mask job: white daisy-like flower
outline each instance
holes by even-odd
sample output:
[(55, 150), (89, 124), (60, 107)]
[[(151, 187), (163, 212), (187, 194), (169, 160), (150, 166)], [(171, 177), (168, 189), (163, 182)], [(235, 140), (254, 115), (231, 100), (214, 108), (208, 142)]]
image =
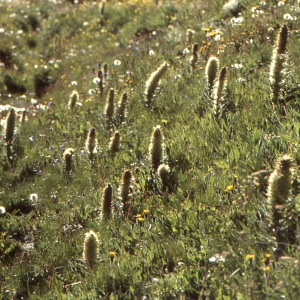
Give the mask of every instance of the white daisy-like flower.
[(95, 77), (93, 80), (94, 85), (95, 84), (98, 84), (101, 80), (99, 77)]
[(151, 56), (155, 55), (155, 52), (153, 50), (149, 50), (149, 56)]
[(244, 66), (242, 64), (236, 63), (234, 64), (232, 64), (231, 67), (236, 69), (240, 69)]
[(38, 194), (36, 193), (32, 193), (31, 195), (30, 193), (29, 200), (32, 202), (37, 202), (38, 200)]
[(76, 86), (77, 85), (77, 81), (72, 81), (71, 84), (72, 86)]
[(278, 4), (279, 7), (281, 7), (285, 5), (286, 4), (282, 1), (279, 1)]
[(95, 92), (95, 90), (93, 89), (89, 89), (88, 93), (89, 95), (93, 95)]
[(190, 51), (188, 48), (186, 48), (183, 50), (183, 54), (187, 54), (191, 52)]
[(283, 15), (283, 19), (288, 20), (293, 20), (294, 18), (289, 14), (287, 13)]
[(6, 210), (4, 206), (0, 206), (0, 216), (4, 216), (6, 214)]
[(114, 65), (117, 66), (121, 65), (121, 61), (117, 59), (114, 61)]

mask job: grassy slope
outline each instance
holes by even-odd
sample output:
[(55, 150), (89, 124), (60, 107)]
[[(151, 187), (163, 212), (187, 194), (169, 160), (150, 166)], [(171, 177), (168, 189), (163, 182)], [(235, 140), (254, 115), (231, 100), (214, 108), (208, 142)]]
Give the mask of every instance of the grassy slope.
[[(149, 1), (125, 3), (108, 2), (100, 22), (97, 5), (89, 3), (74, 5), (66, 2), (55, 4), (33, 0), (30, 4), (0, 4), (0, 12), (3, 17), (0, 49), (12, 54), (1, 69), (0, 84), (1, 102), (28, 109), (28, 121), (16, 128), (12, 160), (7, 159), (4, 132), (2, 137), (0, 199), (7, 212), (0, 220), (0, 293), (3, 299), (54, 299), (108, 299), (114, 295), (118, 299), (140, 299), (147, 294), (152, 299), (252, 299), (296, 299), (300, 289), (297, 244), (287, 248), (284, 259), (274, 260), (275, 239), (270, 229), (270, 209), (265, 195), (249, 176), (255, 171), (263, 169), (272, 170), (277, 159), (284, 154), (291, 155), (295, 167), (291, 203), (296, 203), (298, 194), (299, 128), (299, 104), (297, 99), (289, 103), (287, 116), (283, 118), (270, 101), (269, 72), (273, 44), (286, 12), (299, 17), (298, 5), (288, 2), (280, 8), (276, 2), (258, 6), (264, 13), (253, 18), (251, 10), (257, 2), (244, 1), (243, 20), (238, 26), (231, 26), (231, 16), (222, 17), (220, 4), (216, 2), (193, 4), (188, 1), (183, 5), (165, 2), (156, 6)], [(228, 66), (228, 85), (227, 98), (231, 106), (221, 119), (215, 120), (205, 89), (204, 67), (210, 55), (217, 55), (221, 66)], [(160, 124), (164, 131), (167, 156), (166, 161), (171, 167), (174, 193), (163, 193), (160, 179), (152, 172), (148, 152), (152, 128)], [(127, 117), (123, 124), (108, 125), (104, 112), (107, 90), (114, 87), (117, 100), (125, 90), (128, 94)], [(127, 168), (133, 173), (133, 202), (128, 219), (124, 220), (116, 210), (119, 204), (118, 191), (122, 174)], [(143, 105), (146, 80), (165, 60), (169, 66), (151, 110)], [(82, 258), (84, 234), (92, 229), (99, 235), (99, 264), (92, 272)], [(291, 75), (287, 84), (289, 89), (297, 86), (300, 70), (292, 66), (299, 61), (297, 21), (287, 21), (290, 29), (289, 48)], [(103, 189), (108, 183), (112, 184), (116, 209), (114, 219), (107, 222), (101, 220)], [(191, 73), (188, 54), (184, 55), (187, 27), (196, 30), (192, 40), (200, 45), (199, 61), (195, 70)], [(109, 75), (105, 84), (105, 96), (91, 94), (100, 63), (108, 63)], [(93, 125), (96, 129), (99, 147), (95, 160), (91, 162), (85, 150), (85, 143), (88, 131)], [(26, 89), (26, 98), (9, 91), (3, 80), (7, 74)], [(112, 133), (118, 129), (121, 135), (121, 150), (113, 157), (107, 147)], [(75, 149), (72, 175), (65, 173), (63, 151), (68, 147)], [(81, 105), (70, 111), (66, 105), (74, 88), (79, 92)], [(39, 78), (45, 85), (41, 96), (37, 98), (35, 85)], [(116, 251), (114, 262), (110, 264), (109, 251)], [(144, 216), (144, 223), (138, 224), (136, 214)], [(48, 108), (34, 106), (32, 98)], [(213, 32), (221, 33), (221, 40), (215, 40)], [(157, 32), (151, 36), (145, 29)], [(242, 64), (242, 69), (236, 68), (234, 64)]]

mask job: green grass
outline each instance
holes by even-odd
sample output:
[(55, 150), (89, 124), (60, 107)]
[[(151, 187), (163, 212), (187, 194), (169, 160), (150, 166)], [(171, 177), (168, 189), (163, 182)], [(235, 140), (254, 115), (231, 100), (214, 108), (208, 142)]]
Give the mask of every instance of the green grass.
[[(0, 39), (0, 103), (14, 106), (17, 113), (16, 127), (12, 143), (7, 145), (5, 139), (5, 120), (8, 110), (1, 111), (0, 190), (0, 205), (5, 207), (7, 213), (0, 216), (0, 299), (267, 299), (297, 299), (300, 292), (300, 279), (298, 241), (286, 245), (278, 257), (275, 235), (272, 229), (272, 210), (267, 198), (268, 175), (272, 172), (278, 159), (287, 154), (293, 159), (292, 188), (283, 232), (288, 235), (289, 223), (297, 226), (299, 214), (300, 113), (299, 91), (299, 4), (295, 1), (286, 1), (283, 7), (276, 1), (269, 1), (263, 6), (252, 0), (242, 1), (242, 23), (233, 27), (230, 15), (223, 15), (221, 8), (225, 1), (184, 2), (152, 1), (124, 1), (119, 3), (113, 0), (106, 3), (104, 15), (100, 16), (98, 4), (87, 1), (83, 3), (37, 1), (14, 3), (0, 2)], [(271, 102), (269, 76), (273, 46), (276, 41), (277, 31), (285, 21), (289, 28), (287, 68), (290, 73), (283, 85), (283, 97), (294, 97), (286, 104), (286, 116)], [(214, 117), (212, 101), (207, 95), (204, 69), (210, 55), (217, 55), (221, 67), (227, 66), (227, 106), (219, 118)], [(153, 171), (148, 154), (151, 132), (156, 125), (162, 126), (165, 138), (165, 163), (170, 166), (169, 192), (164, 188), (158, 175)], [(115, 88), (115, 106), (125, 91), (128, 95), (125, 120), (107, 119), (104, 112), (108, 90)], [(145, 82), (164, 61), (170, 65), (161, 80), (160, 89), (148, 108), (145, 104)], [(98, 264), (92, 271), (83, 257), (84, 234), (92, 230), (99, 236)], [(124, 219), (119, 192), (123, 171), (128, 170), (133, 174), (130, 212)], [(113, 219), (102, 221), (102, 193), (108, 183), (113, 187)], [(191, 71), (185, 33), (189, 27), (195, 31), (191, 44), (199, 43), (198, 60), (195, 70)], [(84, 145), (91, 127), (96, 128), (98, 147), (95, 156), (89, 156)], [(93, 80), (105, 63), (109, 64), (102, 98)], [(110, 138), (117, 129), (122, 137), (120, 151), (113, 155), (109, 151)], [(71, 174), (66, 174), (63, 153), (66, 148), (74, 148)], [(79, 104), (72, 111), (67, 106), (73, 89), (79, 92)], [(19, 122), (19, 115), (26, 108), (26, 122)], [(252, 18), (254, 6), (264, 12)], [(284, 14), (290, 14), (298, 20), (284, 20)], [(265, 168), (266, 174), (250, 175)], [(115, 251), (114, 260), (110, 259), (110, 251)], [(293, 233), (296, 237), (300, 234), (298, 228)]]

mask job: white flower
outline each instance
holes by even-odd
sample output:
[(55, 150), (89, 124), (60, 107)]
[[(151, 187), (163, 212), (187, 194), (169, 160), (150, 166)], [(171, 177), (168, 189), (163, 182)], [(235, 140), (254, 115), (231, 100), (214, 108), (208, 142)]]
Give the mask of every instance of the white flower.
[(31, 195), (30, 193), (29, 200), (32, 202), (37, 202), (38, 200), (38, 195), (36, 193), (32, 193)]
[(101, 81), (99, 77), (95, 77), (93, 80), (93, 83), (96, 84), (97, 84)]
[(23, 33), (23, 30), (18, 30), (17, 34), (20, 35), (24, 34)]
[(88, 93), (89, 95), (93, 95), (95, 92), (95, 90), (93, 89), (89, 89)]
[(77, 85), (77, 81), (72, 81), (71, 84), (72, 86), (76, 86)]
[(121, 61), (117, 59), (114, 61), (114, 65), (117, 66), (121, 65)]
[(218, 34), (214, 36), (214, 40), (217, 41), (219, 41), (221, 39), (221, 35), (219, 34)]
[(231, 67), (236, 69), (240, 69), (244, 66), (241, 64), (236, 63), (232, 65), (231, 66)]
[(4, 206), (0, 206), (0, 216), (4, 216), (6, 213), (5, 207)]
[(190, 51), (188, 48), (186, 48), (183, 50), (183, 54), (187, 54), (191, 52)]
[(4, 28), (0, 28), (0, 33), (4, 33), (5, 31), (5, 29)]
[(288, 14), (284, 14), (283, 17), (283, 19), (288, 20), (293, 20), (294, 19), (291, 15), (287, 13)]
[(245, 84), (246, 80), (243, 78), (238, 78), (237, 81), (238, 82), (242, 84)]
[(155, 52), (153, 50), (149, 50), (149, 56), (151, 56), (155, 55)]
[(279, 7), (284, 6), (285, 3), (283, 1), (279, 1), (278, 4)]
[(85, 21), (83, 24), (84, 27), (88, 26), (88, 22)]

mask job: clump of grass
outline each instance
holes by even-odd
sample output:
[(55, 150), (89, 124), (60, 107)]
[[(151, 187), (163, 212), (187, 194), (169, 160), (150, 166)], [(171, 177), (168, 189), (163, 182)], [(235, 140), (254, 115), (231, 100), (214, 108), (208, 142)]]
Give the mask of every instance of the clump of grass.
[(156, 172), (158, 168), (162, 163), (165, 155), (164, 153), (165, 151), (164, 139), (164, 135), (160, 125), (156, 125), (158, 126), (154, 127), (152, 132), (151, 139), (149, 147), (149, 155), (152, 166), (153, 167)]
[(113, 190), (111, 185), (109, 183), (104, 189), (103, 193), (102, 206), (102, 216), (104, 220), (107, 220), (111, 218), (112, 214), (112, 194)]
[(149, 78), (146, 82), (146, 88), (144, 93), (146, 97), (147, 101), (147, 105), (150, 106), (157, 87), (159, 83), (159, 82), (165, 73), (168, 67), (168, 65), (165, 61), (156, 71), (151, 74)]
[(279, 102), (281, 86), (282, 82), (285, 77), (284, 71), (284, 67), (286, 60), (287, 50), (288, 32), (288, 28), (285, 23), (280, 29), (278, 35), (274, 48), (272, 58), (270, 69), (270, 83), (272, 91), (271, 96), (272, 101), (275, 105)]
[(4, 77), (4, 84), (6, 87), (8, 93), (16, 93), (21, 94), (25, 93), (27, 89), (26, 89), (25, 85), (19, 82), (19, 80), (12, 78), (9, 74), (5, 74)]
[(95, 269), (98, 260), (97, 255), (98, 257), (98, 249), (99, 241), (97, 236), (95, 232), (91, 230), (89, 232), (85, 234), (85, 238), (83, 246), (83, 258), (87, 263), (89, 267), (91, 270)]
[(213, 88), (216, 82), (219, 70), (219, 60), (217, 57), (213, 56), (211, 56), (208, 60), (206, 65), (205, 72), (206, 84), (209, 96), (213, 96), (212, 95)]
[(41, 98), (46, 92), (48, 87), (50, 87), (54, 82), (54, 81), (53, 77), (50, 76), (51, 70), (49, 69), (42, 69), (41, 71), (37, 72), (34, 76), (34, 88), (36, 96), (36, 97)]

